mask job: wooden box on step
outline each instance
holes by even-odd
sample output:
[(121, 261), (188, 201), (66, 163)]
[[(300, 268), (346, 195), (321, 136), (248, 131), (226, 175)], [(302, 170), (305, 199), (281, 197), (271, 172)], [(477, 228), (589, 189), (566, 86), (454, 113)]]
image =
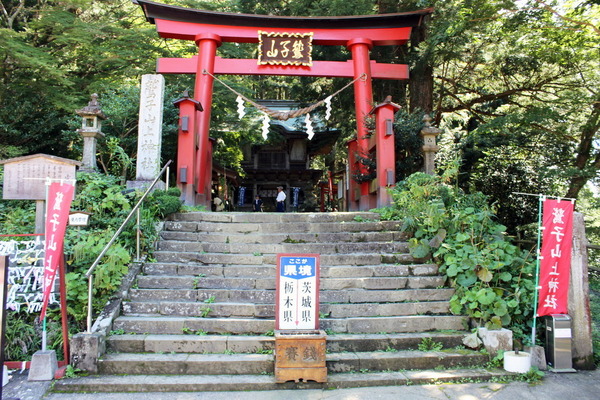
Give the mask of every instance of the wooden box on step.
[(305, 381), (327, 382), (326, 353), (326, 334), (323, 330), (311, 331), (275, 330), (275, 376), (277, 384), (289, 381), (299, 382), (300, 380)]

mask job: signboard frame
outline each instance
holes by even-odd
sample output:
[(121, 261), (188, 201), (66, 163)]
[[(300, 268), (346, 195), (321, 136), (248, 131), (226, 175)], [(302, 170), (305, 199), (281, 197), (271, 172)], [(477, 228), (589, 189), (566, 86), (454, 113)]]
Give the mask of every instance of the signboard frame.
[(306, 66), (312, 66), (312, 46), (313, 32), (305, 33), (269, 32), (259, 30), (258, 34), (259, 38), (259, 46), (258, 65), (283, 65)]
[[(276, 267), (277, 271), (276, 288), (275, 319), (275, 330), (290, 330), (302, 332), (315, 331), (319, 331), (319, 317), (320, 301), (319, 297), (320, 283), (320, 254), (281, 253), (277, 255)], [(292, 279), (296, 281), (295, 292), (295, 298), (292, 299), (295, 310), (293, 316), (296, 321), (291, 322), (297, 326), (291, 326), (285, 321), (281, 321), (280, 314), (281, 309), (288, 298), (284, 298), (286, 286), (285, 280)], [(310, 303), (309, 307), (301, 307), (305, 310), (309, 309), (314, 317), (312, 319), (313, 323), (310, 322), (304, 326), (299, 327), (300, 323), (300, 283), (308, 283), (307, 280), (313, 284), (314, 291), (310, 297)], [(286, 278), (283, 273), (290, 259), (296, 259), (299, 261), (294, 265), (301, 266), (314, 266), (314, 273), (304, 278), (297, 277), (305, 274), (298, 273), (295, 278)], [(310, 324), (310, 328), (305, 326)]]

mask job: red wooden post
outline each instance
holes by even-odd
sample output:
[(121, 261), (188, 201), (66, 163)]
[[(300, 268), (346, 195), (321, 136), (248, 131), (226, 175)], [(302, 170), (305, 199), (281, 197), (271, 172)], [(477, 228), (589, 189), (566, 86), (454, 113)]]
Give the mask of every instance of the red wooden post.
[(400, 109), (400, 106), (391, 101), (391, 96), (388, 96), (384, 102), (374, 107), (371, 113), (375, 113), (376, 123), (376, 142), (377, 184), (378, 188), (377, 193), (377, 207), (383, 207), (391, 204), (391, 197), (388, 192), (388, 188), (395, 186), (395, 139), (393, 129), (394, 113)]
[[(372, 85), (370, 65), (370, 50), (372, 47), (372, 40), (363, 38), (356, 38), (349, 41), (347, 47), (351, 50), (354, 67), (354, 78), (364, 77), (354, 82), (355, 103), (355, 107), (357, 127), (357, 150), (360, 157), (368, 157), (368, 131), (365, 125), (365, 119), (372, 107), (373, 102), (372, 97)], [(359, 210), (365, 210), (371, 208), (369, 204), (369, 185), (367, 181), (360, 184), (360, 191)], [(366, 167), (360, 163), (360, 173), (366, 174)]]
[(206, 177), (212, 176), (205, 169), (208, 163), (209, 147), (209, 134), (212, 102), (213, 86), (214, 80), (213, 76), (207, 73), (214, 74), (214, 70), (216, 50), (221, 44), (221, 38), (215, 34), (205, 33), (196, 36), (195, 40), (199, 50), (194, 97), (198, 101), (203, 105), (204, 111), (196, 113), (198, 120), (198, 151), (196, 161), (197, 193), (196, 203), (205, 205), (210, 208), (210, 189), (207, 193), (206, 186), (210, 187), (210, 178), (207, 184)]
[(185, 93), (183, 97), (175, 101), (174, 104), (179, 107), (179, 120), (178, 139), (177, 162), (177, 187), (181, 190), (184, 203), (185, 205), (195, 205), (195, 190), (194, 185), (196, 181), (195, 168), (195, 162), (197, 147), (197, 132), (196, 128), (197, 124), (197, 112), (203, 111), (201, 103), (191, 98)]

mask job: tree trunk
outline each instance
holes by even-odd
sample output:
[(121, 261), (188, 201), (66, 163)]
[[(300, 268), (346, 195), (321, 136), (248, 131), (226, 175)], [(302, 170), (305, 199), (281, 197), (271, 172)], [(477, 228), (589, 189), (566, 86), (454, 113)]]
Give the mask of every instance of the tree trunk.
[[(433, 67), (428, 57), (419, 57), (416, 57), (415, 65), (410, 72), (409, 85), (410, 89), (409, 102), (409, 111), (412, 112), (418, 109), (422, 110), (427, 113), (431, 114), (433, 107)], [(430, 16), (425, 16), (421, 26), (413, 28), (411, 35), (411, 51), (415, 56), (420, 43), (427, 39), (427, 26), (430, 21)]]
[(594, 155), (592, 152), (594, 141), (600, 127), (600, 98), (598, 98), (593, 105), (593, 108), (587, 122), (582, 128), (579, 145), (577, 151), (574, 167), (577, 172), (570, 180), (569, 187), (565, 197), (570, 198), (577, 198), (580, 191), (585, 185), (589, 179), (594, 178), (600, 169), (600, 151)]

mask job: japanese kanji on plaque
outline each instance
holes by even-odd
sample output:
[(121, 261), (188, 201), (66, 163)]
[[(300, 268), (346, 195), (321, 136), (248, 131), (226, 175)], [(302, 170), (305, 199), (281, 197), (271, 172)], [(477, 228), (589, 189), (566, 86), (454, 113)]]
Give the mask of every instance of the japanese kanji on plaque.
[(278, 272), (277, 279), (276, 324), (276, 330), (319, 330), (319, 254), (277, 254), (277, 261)]
[(543, 205), (543, 224), (542, 245), (540, 255), (540, 265), (538, 311), (536, 316), (542, 316), (554, 314), (567, 314), (568, 294), (570, 275), (574, 203), (570, 201), (545, 199)]
[(274, 65), (287, 65), (312, 66), (312, 33), (280, 33), (259, 31), (259, 53), (258, 64), (263, 65), (267, 64)]

